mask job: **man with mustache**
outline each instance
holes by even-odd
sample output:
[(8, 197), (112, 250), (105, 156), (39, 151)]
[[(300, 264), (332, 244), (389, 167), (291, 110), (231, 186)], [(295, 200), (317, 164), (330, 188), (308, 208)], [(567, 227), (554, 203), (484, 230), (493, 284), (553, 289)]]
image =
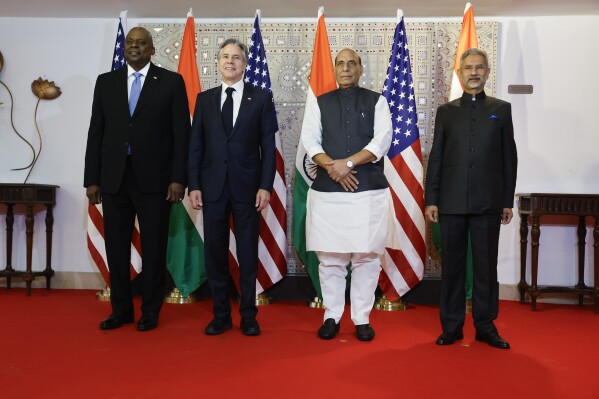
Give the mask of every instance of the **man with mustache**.
[(426, 183), (425, 200), (426, 205), (425, 216), (430, 222), (440, 222), (442, 257), (442, 286), (440, 304), (440, 318), (443, 331), (436, 341), (437, 345), (449, 345), (463, 338), (463, 327), (465, 316), (465, 284), (466, 260), (469, 232), (471, 237), (473, 260), (473, 295), (472, 312), (476, 334), (475, 339), (498, 348), (509, 349), (509, 343), (499, 336), (494, 321), (498, 315), (497, 261), (500, 226), (511, 222), (517, 170), (517, 153), (514, 136), (510, 103), (486, 95), (483, 89), (490, 72), (487, 54), (480, 49), (472, 48), (464, 52), (460, 59), (459, 77), (464, 89), (462, 97), (442, 105), (437, 109), (433, 145), (429, 158)]
[(134, 314), (130, 278), (131, 239), (136, 215), (139, 222), (142, 253), (141, 291), (142, 295), (141, 316), (137, 325), (137, 330), (146, 331), (157, 327), (160, 310), (165, 296), (166, 258), (168, 231), (171, 203), (181, 201), (185, 191), (187, 148), (190, 127), (188, 103), (183, 78), (178, 74), (159, 67), (150, 62), (155, 50), (150, 32), (139, 26), (130, 30), (126, 37), (124, 53), (128, 66), (99, 76), (95, 87), (85, 160), (84, 183), (86, 194), (91, 204), (103, 203), (105, 243), (110, 275), (112, 314), (99, 324), (102, 330), (114, 329), (134, 321)]
[(392, 133), (391, 115), (387, 101), (378, 93), (358, 86), (363, 69), (360, 57), (352, 49), (343, 49), (335, 59), (335, 76), (339, 89), (317, 97), (317, 103), (307, 102), (301, 138), (307, 153), (318, 166), (316, 177), (308, 193), (306, 225), (307, 250), (316, 251), (319, 261), (319, 276), (325, 309), (324, 322), (318, 330), (319, 338), (333, 340), (340, 328), (340, 320), (344, 311), (347, 267), (351, 261), (351, 318), (356, 328), (356, 338), (361, 341), (370, 341), (376, 335), (369, 321), (381, 267), (380, 258), (386, 247), (398, 248), (397, 238), (394, 234), (392, 201), (384, 171), (384, 157), (391, 145)]

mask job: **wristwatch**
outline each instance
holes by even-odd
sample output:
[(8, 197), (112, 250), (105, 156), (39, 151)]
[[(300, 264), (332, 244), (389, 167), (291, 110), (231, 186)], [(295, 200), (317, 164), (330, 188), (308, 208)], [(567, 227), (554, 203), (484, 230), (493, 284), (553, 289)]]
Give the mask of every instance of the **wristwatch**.
[(347, 160), (346, 165), (349, 169), (352, 169), (354, 167), (354, 163), (350, 160)]

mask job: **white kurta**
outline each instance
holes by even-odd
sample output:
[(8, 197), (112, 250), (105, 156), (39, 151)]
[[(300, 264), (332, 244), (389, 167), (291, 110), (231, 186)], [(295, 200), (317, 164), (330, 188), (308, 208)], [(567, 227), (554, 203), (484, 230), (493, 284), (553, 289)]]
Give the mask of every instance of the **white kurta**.
[(363, 253), (374, 252), (383, 255), (385, 247), (400, 249), (398, 236), (395, 227), (395, 215), (389, 188), (355, 193), (336, 192), (332, 193), (309, 190), (307, 201), (306, 231), (307, 247), (308, 251), (319, 251), (343, 253)]

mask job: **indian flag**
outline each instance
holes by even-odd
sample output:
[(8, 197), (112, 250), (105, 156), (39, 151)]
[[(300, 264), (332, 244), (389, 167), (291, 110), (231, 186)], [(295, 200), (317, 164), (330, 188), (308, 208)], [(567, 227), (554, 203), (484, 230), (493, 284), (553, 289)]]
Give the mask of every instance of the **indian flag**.
[(459, 79), (458, 74), (460, 63), (460, 58), (464, 52), (470, 48), (478, 48), (478, 42), (474, 18), (474, 11), (471, 3), (466, 3), (461, 30), (459, 38), (451, 83), (451, 87), (449, 97), (449, 101), (462, 97), (463, 88)]
[[(318, 260), (315, 253), (306, 251), (306, 205), (307, 193), (314, 179), (316, 172), (316, 164), (308, 157), (300, 138), (296, 159), (294, 194), (294, 210), (293, 239), (296, 250), (312, 281), (318, 296), (322, 299), (318, 270)], [(306, 109), (311, 105), (317, 107), (317, 97), (337, 88), (331, 54), (324, 17), (324, 7), (320, 7), (318, 11), (317, 26), (311, 67), (310, 80), (306, 102)], [(310, 115), (304, 114), (304, 126), (306, 120)]]
[[(173, 204), (171, 209), (167, 255), (167, 267), (173, 278), (175, 285), (183, 297), (188, 296), (196, 290), (207, 278), (205, 270), (204, 258), (203, 219), (201, 212), (192, 209), (188, 195), (182, 202)], [(185, 82), (189, 105), (190, 114), (192, 118), (195, 107), (197, 95), (201, 90), (196, 59), (196, 51), (195, 44), (196, 40), (194, 19), (190, 8), (187, 18), (183, 37), (178, 67), (178, 73), (182, 75)]]

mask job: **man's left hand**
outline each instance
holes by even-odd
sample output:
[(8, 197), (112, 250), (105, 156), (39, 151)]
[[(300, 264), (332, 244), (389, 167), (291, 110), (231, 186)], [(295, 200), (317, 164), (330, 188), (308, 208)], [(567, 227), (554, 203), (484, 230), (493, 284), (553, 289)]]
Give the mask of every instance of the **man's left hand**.
[(168, 187), (168, 190), (166, 200), (172, 203), (177, 202), (181, 202), (184, 196), (185, 192), (185, 188), (186, 187), (181, 184), (172, 182)]
[(267, 207), (269, 203), (271, 195), (269, 191), (263, 189), (259, 189), (256, 196), (256, 210), (259, 212)]
[(352, 170), (346, 164), (346, 160), (340, 159), (342, 160), (332, 160), (325, 163), (327, 166), (327, 171), (331, 179), (335, 181), (335, 182), (339, 182), (347, 176)]
[(501, 223), (502, 224), (506, 225), (510, 223), (513, 217), (513, 213), (511, 208), (503, 208)]

